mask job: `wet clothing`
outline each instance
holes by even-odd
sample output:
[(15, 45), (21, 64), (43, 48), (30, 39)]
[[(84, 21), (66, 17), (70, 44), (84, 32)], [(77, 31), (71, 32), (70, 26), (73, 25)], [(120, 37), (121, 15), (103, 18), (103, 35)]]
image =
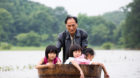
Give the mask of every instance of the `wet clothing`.
[(69, 49), (72, 43), (73, 44), (78, 44), (82, 47), (83, 51), (84, 51), (88, 44), (87, 37), (88, 37), (87, 33), (83, 30), (81, 29), (77, 29), (75, 33), (74, 37), (71, 41), (71, 37), (68, 31), (69, 30), (66, 30), (58, 35), (58, 39), (56, 47), (57, 47), (59, 52), (60, 52), (62, 47), (63, 47), (63, 64), (67, 58), (68, 60), (69, 54)]

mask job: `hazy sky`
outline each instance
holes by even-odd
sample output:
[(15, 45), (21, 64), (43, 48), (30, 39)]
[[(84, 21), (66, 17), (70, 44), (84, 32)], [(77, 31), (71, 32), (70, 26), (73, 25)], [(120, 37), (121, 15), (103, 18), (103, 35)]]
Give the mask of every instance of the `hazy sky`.
[(134, 0), (31, 0), (34, 1), (39, 2), (46, 5), (51, 7), (54, 8), (58, 6), (63, 6), (67, 11), (70, 15), (72, 15), (76, 16), (80, 13), (89, 15), (90, 16), (100, 15), (106, 12), (110, 12), (115, 10), (119, 10), (121, 8), (119, 7), (125, 6), (129, 3), (133, 1)]

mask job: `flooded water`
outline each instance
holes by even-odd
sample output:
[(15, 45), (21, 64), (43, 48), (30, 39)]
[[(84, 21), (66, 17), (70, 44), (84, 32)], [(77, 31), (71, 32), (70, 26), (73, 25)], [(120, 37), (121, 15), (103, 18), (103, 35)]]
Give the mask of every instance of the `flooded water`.
[[(108, 72), (109, 72), (110, 78), (140, 78), (140, 50), (95, 50), (96, 54), (95, 56), (95, 60), (96, 62), (100, 62), (104, 64)], [(36, 69), (34, 67), (40, 60), (40, 59), (44, 57), (44, 51), (0, 51), (0, 78), (38, 78), (38, 74)], [(59, 56), (62, 60), (62, 54), (61, 54)], [(103, 71), (102, 73), (102, 78), (103, 78)]]

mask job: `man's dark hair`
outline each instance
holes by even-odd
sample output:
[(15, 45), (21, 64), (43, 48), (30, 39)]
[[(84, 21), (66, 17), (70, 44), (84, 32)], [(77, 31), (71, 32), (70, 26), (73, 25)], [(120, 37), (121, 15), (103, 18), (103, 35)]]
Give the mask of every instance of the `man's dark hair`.
[(45, 53), (45, 57), (48, 58), (48, 54), (52, 52), (56, 53), (56, 56), (58, 56), (58, 54), (57, 47), (53, 45), (48, 45), (50, 46), (46, 47)]
[(94, 50), (91, 48), (86, 48), (85, 53), (86, 57), (88, 54), (93, 55), (95, 54)]
[(67, 24), (67, 20), (73, 18), (77, 24), (78, 22), (77, 17), (72, 16), (68, 15), (65, 20), (65, 24)]
[[(81, 46), (77, 44), (72, 44), (74, 45), (70, 46), (70, 50), (69, 53), (70, 51), (69, 56), (72, 57), (73, 57), (73, 52), (79, 50), (83, 51), (82, 50)], [(81, 52), (81, 53), (82, 53), (83, 52)]]

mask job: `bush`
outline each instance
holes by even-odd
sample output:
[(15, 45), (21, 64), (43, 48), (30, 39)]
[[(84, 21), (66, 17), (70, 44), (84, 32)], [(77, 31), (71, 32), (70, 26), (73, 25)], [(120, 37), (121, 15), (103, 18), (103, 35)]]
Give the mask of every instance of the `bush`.
[(34, 32), (35, 31), (31, 31), (28, 33), (22, 33), (17, 35), (16, 37), (17, 41), (17, 45), (22, 46), (40, 46), (41, 39), (40, 41), (41, 38), (40, 35)]
[(109, 42), (107, 42), (103, 44), (102, 47), (104, 49), (111, 49), (113, 47), (113, 43)]
[(9, 44), (5, 42), (1, 42), (0, 45), (0, 49), (11, 49), (12, 45)]

